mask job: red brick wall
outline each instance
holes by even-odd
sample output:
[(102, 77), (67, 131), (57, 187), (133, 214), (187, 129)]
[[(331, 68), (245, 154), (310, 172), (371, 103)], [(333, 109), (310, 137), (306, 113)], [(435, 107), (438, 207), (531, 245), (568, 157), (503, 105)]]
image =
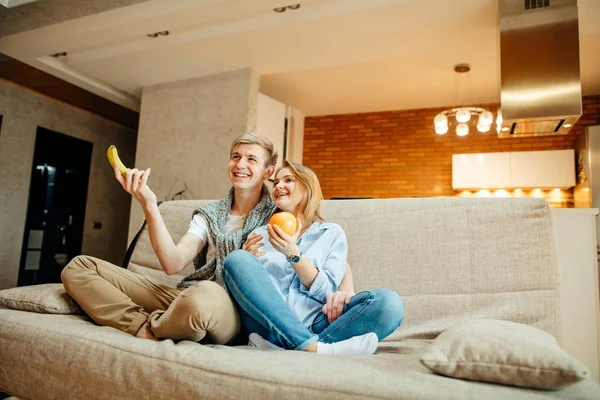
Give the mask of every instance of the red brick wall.
[[(451, 196), (455, 194), (452, 188), (452, 154), (490, 152), (540, 150), (571, 149), (575, 138), (588, 125), (600, 124), (600, 96), (586, 96), (583, 101), (584, 113), (576, 125), (567, 135), (538, 137), (498, 139), (494, 129), (487, 133), (470, 132), (466, 137), (459, 137), (451, 131), (444, 135), (435, 134), (432, 121), (441, 108), (310, 117), (306, 117), (303, 163), (315, 171), (319, 177), (325, 198), (342, 197), (368, 197), (379, 198), (402, 197)], [(495, 111), (498, 105), (486, 107)]]

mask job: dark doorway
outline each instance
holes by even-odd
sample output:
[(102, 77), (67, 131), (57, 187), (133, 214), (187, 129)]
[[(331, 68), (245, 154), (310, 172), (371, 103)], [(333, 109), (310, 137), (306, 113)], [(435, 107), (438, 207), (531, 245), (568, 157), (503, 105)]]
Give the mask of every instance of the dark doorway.
[(38, 126), (31, 176), (28, 207), (19, 273), (18, 286), (46, 283), (59, 283), (61, 270), (72, 258), (81, 253), (87, 192), (92, 150), (92, 143), (52, 131)]

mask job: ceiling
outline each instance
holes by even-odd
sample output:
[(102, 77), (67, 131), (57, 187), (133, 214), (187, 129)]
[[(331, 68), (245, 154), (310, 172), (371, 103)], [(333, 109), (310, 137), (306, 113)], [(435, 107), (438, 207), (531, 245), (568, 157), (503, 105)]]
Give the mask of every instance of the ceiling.
[(137, 131), (139, 117), (138, 113), (56, 77), (0, 53), (0, 80), (4, 79), (32, 89), (40, 93), (96, 114), (131, 128)]
[[(151, 0), (68, 20), (0, 38), (0, 52), (63, 79), (133, 110), (139, 110), (142, 87), (251, 67), (261, 75), (261, 92), (293, 106), (308, 115), (319, 115), (446, 106), (461, 103), (480, 104), (500, 102), (498, 0), (303, 0), (299, 9), (276, 13), (272, 9), (288, 3), (281, 0), (183, 0), (173, 1)], [(600, 0), (579, 0), (580, 48), (582, 87), (584, 95), (600, 93)], [(463, 81), (457, 97), (454, 63), (471, 63), (471, 71)], [(169, 30), (169, 35), (150, 38), (147, 33)], [(48, 55), (65, 52), (66, 56), (52, 57)]]
[[(0, 0), (0, 5), (8, 1), (9, 8), (0, 7), (0, 36), (6, 36), (12, 34), (26, 31), (61, 22), (133, 4), (142, 2), (148, 0), (87, 0), (83, 1), (63, 0)], [(14, 6), (14, 4), (28, 2), (25, 4)]]

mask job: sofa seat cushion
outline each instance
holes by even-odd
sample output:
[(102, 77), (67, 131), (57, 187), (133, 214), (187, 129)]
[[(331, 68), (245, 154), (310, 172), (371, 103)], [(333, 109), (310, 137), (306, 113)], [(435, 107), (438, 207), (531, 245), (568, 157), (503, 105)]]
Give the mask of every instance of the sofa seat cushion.
[(42, 313), (59, 314), (84, 314), (79, 306), (66, 292), (62, 284), (40, 284), (42, 285), (26, 286), (3, 290), (0, 291), (0, 306), (12, 309)]
[[(542, 399), (563, 398), (596, 399), (600, 386), (588, 379), (559, 391), (541, 391), (453, 379), (434, 374), (419, 362), (419, 351), (405, 355), (385, 351), (372, 356), (352, 357), (335, 357), (289, 351), (272, 351), (243, 347), (212, 346), (183, 341), (178, 343), (168, 340), (157, 342), (142, 340), (112, 328), (97, 326), (82, 316), (38, 314), (0, 308), (0, 347), (3, 353), (0, 375), (0, 389), (18, 397), (39, 399), (174, 398), (234, 398), (261, 399), (274, 398), (297, 399), (337, 399), (341, 398), (420, 399)], [(393, 350), (402, 347), (383, 343), (382, 348)]]

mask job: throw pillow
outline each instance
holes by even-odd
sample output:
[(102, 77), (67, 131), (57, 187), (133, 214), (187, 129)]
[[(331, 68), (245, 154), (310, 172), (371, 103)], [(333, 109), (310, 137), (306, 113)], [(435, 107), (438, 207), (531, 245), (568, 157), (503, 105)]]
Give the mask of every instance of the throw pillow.
[(42, 284), (36, 285), (13, 288), (0, 291), (0, 306), (12, 309), (42, 313), (57, 314), (84, 314), (79, 306), (66, 292), (62, 284)]
[(442, 332), (425, 351), (420, 362), (435, 373), (451, 377), (475, 381), (482, 381), (522, 387), (541, 389), (559, 389), (584, 379), (590, 374), (584, 366), (561, 349), (553, 336), (534, 327), (514, 322), (486, 319), (475, 319), (460, 323)]

